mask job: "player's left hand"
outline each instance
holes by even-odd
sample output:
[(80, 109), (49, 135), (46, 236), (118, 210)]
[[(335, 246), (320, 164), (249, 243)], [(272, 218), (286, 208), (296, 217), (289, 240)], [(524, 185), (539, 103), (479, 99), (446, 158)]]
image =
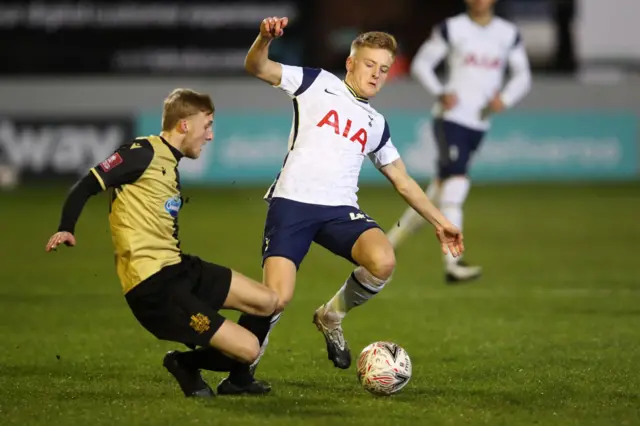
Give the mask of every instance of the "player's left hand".
[(48, 242), (46, 246), (46, 251), (49, 252), (56, 249), (60, 244), (64, 244), (68, 246), (76, 246), (76, 239), (71, 233), (67, 232), (58, 232), (52, 236)]
[(451, 224), (446, 224), (436, 226), (436, 234), (441, 244), (443, 254), (451, 253), (452, 257), (459, 257), (464, 251), (463, 234), (458, 228)]
[(506, 107), (499, 94), (497, 94), (481, 112), (481, 119), (487, 119), (490, 115), (504, 111)]

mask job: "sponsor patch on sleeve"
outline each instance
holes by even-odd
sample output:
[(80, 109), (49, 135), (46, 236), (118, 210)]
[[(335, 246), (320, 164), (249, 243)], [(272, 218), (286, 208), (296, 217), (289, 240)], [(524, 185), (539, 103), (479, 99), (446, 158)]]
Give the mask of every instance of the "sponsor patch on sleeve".
[(99, 164), (99, 166), (102, 170), (104, 172), (108, 172), (119, 165), (122, 164), (123, 160), (119, 153), (116, 152)]

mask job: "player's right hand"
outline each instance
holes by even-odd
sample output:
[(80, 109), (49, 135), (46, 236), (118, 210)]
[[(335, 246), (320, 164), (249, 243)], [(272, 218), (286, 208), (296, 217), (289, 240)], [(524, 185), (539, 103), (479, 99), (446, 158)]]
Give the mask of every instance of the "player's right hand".
[(271, 18), (266, 18), (261, 22), (260, 29), (260, 35), (265, 38), (270, 39), (274, 39), (282, 36), (284, 32), (284, 28), (288, 25), (288, 18), (286, 17), (278, 18), (280, 17), (269, 17)]
[(447, 93), (449, 94), (444, 94), (440, 96), (440, 101), (444, 109), (448, 111), (449, 110), (455, 107), (458, 102), (458, 99), (456, 95), (452, 93)]
[(46, 252), (54, 251), (60, 244), (64, 244), (68, 246), (76, 246), (76, 239), (71, 233), (67, 232), (58, 232), (52, 236), (49, 240), (46, 246)]

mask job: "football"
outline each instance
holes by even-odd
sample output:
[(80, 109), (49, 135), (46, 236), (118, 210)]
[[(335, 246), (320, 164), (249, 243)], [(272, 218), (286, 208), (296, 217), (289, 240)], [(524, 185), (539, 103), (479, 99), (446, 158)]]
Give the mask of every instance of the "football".
[(357, 365), (357, 377), (364, 389), (373, 394), (379, 396), (387, 396), (395, 394), (405, 387), (409, 381), (412, 375), (412, 366), (410, 358), (407, 352), (400, 346), (391, 342), (382, 341), (372, 343), (363, 349), (358, 358)]

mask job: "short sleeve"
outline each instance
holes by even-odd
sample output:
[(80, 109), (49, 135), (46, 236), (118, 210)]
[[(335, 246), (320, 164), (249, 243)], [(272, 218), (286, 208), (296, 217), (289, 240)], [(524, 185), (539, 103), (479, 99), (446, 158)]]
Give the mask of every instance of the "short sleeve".
[(515, 49), (520, 48), (523, 46), (523, 42), (522, 37), (520, 31), (516, 29), (515, 32), (513, 41), (511, 47), (511, 49)]
[(321, 69), (294, 66), (281, 64), (282, 70), (281, 82), (276, 87), (282, 90), (292, 97), (297, 97), (303, 93), (313, 84), (320, 74)]
[(376, 168), (380, 168), (387, 165), (401, 157), (391, 140), (390, 128), (387, 121), (385, 119), (385, 124), (380, 142), (376, 149), (369, 154), (370, 161), (372, 161)]
[(396, 148), (393, 144), (391, 140), (388, 140), (386, 144), (379, 150), (369, 154), (370, 159), (376, 168), (380, 168), (390, 164), (400, 158), (400, 155)]
[(447, 21), (445, 20), (440, 23), (433, 29), (432, 34), (432, 39), (436, 42), (449, 44), (449, 33)]
[(103, 190), (112, 187), (116, 187), (121, 185), (135, 182), (145, 171), (153, 159), (154, 151), (149, 141), (145, 139), (136, 140), (131, 143), (120, 146), (116, 151), (103, 161), (91, 169), (91, 173), (95, 176)]

